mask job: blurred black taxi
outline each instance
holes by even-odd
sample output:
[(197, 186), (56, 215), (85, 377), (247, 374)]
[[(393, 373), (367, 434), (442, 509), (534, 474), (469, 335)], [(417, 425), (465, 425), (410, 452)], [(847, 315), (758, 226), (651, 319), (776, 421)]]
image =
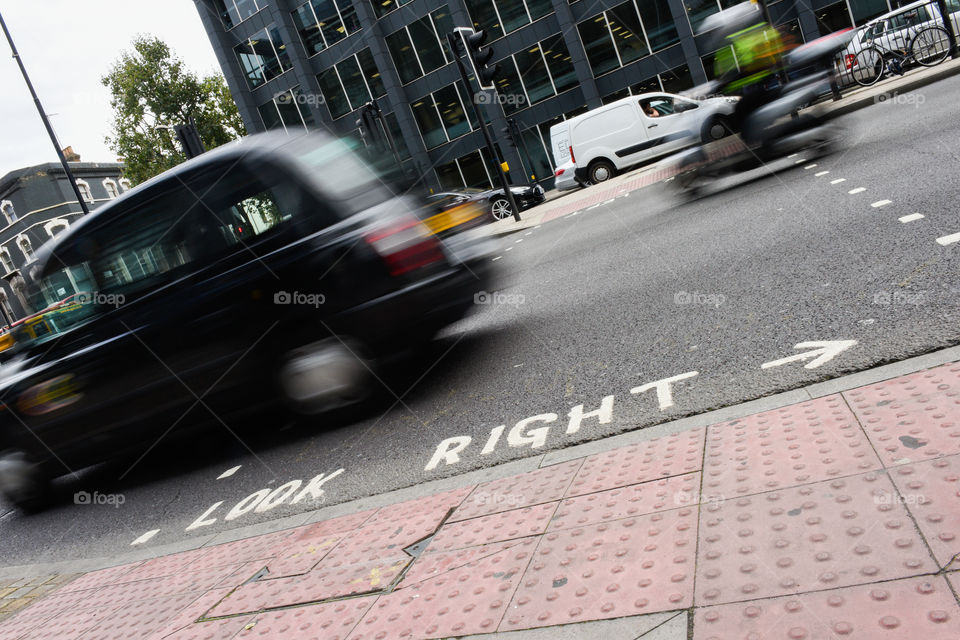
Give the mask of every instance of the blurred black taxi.
[(461, 318), (472, 305), (474, 293), (489, 287), (491, 261), (483, 239), (470, 233), (471, 208), (440, 211), (417, 198), (399, 195), (343, 141), (319, 135), (262, 134), (208, 153), (168, 171), (93, 212), (37, 251), (36, 260), (26, 268), (34, 308), (45, 309), (67, 294), (80, 294), (39, 332), (12, 331), (13, 342), (0, 373), (0, 494), (28, 511), (42, 505), (49, 479), (119, 454), (147, 451), (160, 439), (199, 427), (228, 421), (231, 416), (280, 400), (299, 412), (312, 413), (357, 402), (367, 393), (377, 362), (430, 340), (442, 327)]

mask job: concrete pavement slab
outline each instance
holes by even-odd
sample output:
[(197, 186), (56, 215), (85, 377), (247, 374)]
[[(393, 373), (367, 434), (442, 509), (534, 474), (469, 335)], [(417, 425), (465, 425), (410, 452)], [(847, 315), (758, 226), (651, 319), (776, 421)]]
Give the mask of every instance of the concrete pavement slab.
[(493, 481), (479, 485), (450, 518), (451, 522), (543, 503), (557, 501), (562, 497), (580, 468), (581, 459), (540, 469), (535, 471)]
[(318, 638), (342, 640), (347, 637), (376, 601), (376, 597), (366, 597), (336, 602), (321, 604), (259, 615), (236, 636), (237, 640), (252, 640), (256, 638), (282, 638), (286, 640), (311, 640)]
[(638, 616), (633, 616), (610, 620), (604, 620), (574, 624), (561, 625), (544, 628), (519, 631), (505, 632), (466, 637), (462, 640), (565, 640), (585, 638), (602, 638), (606, 640), (632, 640), (654, 638), (658, 640), (686, 640), (686, 628), (684, 623), (683, 635), (667, 635), (657, 636), (653, 635), (657, 630), (667, 626), (677, 618), (686, 618), (686, 614), (668, 613), (660, 613)]
[(559, 502), (550, 502), (530, 507), (511, 510), (445, 524), (435, 535), (427, 548), (430, 551), (448, 551), (542, 534), (547, 528), (557, 509)]
[(399, 584), (397, 588), (404, 588), (466, 565), (485, 557), (493, 555), (520, 544), (525, 539), (515, 539), (502, 542), (498, 542), (448, 551), (431, 551), (427, 549), (415, 562)]
[(901, 466), (892, 470), (890, 474), (899, 491), (897, 498), (910, 512), (941, 567), (947, 567), (960, 551), (960, 456), (949, 456), (915, 464)]

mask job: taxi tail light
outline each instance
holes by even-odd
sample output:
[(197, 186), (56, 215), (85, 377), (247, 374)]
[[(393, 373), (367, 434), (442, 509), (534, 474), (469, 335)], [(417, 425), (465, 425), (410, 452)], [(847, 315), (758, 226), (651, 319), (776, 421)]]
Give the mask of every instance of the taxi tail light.
[(446, 260), (439, 242), (430, 234), (428, 229), (417, 219), (412, 216), (405, 215), (381, 225), (365, 236), (367, 242), (383, 260), (392, 276), (399, 276), (424, 266)]

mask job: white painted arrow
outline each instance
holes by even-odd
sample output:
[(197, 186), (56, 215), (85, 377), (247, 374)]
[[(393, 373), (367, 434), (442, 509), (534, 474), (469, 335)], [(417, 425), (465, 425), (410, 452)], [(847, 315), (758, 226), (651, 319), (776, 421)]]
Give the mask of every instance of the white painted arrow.
[(813, 359), (803, 366), (808, 369), (816, 368), (828, 362), (844, 351), (858, 344), (856, 340), (842, 340), (838, 341), (820, 341), (804, 342), (796, 344), (794, 349), (811, 349), (813, 350), (761, 364), (761, 368), (766, 369), (783, 365), (792, 362)]

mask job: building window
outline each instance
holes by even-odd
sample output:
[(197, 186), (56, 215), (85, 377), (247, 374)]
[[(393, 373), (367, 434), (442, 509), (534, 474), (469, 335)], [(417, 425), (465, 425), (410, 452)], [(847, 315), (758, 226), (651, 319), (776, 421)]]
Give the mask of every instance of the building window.
[(120, 178), (118, 181), (121, 192), (125, 192), (131, 189), (131, 184), (129, 180), (125, 178)]
[(77, 186), (83, 200), (89, 203), (93, 203), (94, 201), (93, 195), (88, 183), (83, 180), (76, 180)]
[(44, 225), (44, 228), (50, 237), (54, 237), (61, 232), (65, 230), (69, 227), (69, 222), (62, 219), (55, 219), (48, 222)]
[(7, 274), (11, 273), (15, 270), (15, 266), (8, 249), (5, 247), (0, 248), (0, 262), (2, 262)]
[(493, 39), (498, 38), (545, 16), (553, 12), (552, 0), (467, 0), (466, 5), (474, 24), (475, 29), (488, 31)]
[(6, 292), (0, 289), (0, 306), (3, 310), (4, 316), (3, 320), (8, 323), (13, 322), (16, 318), (10, 303)]
[(17, 220), (17, 216), (13, 204), (9, 201), (5, 200), (0, 203), (0, 210), (2, 212), (7, 224), (13, 224)]
[(409, 4), (413, 0), (371, 0), (371, 4), (375, 13), (377, 18), (382, 17), (388, 13), (404, 5)]
[(679, 93), (693, 87), (694, 83), (687, 65), (683, 65), (655, 75), (641, 82), (602, 97), (602, 103), (607, 104), (632, 95), (636, 96), (648, 93)]
[(425, 145), (429, 149), (471, 132), (471, 124), (467, 117), (460, 89), (457, 82), (425, 96), (415, 101), (410, 105)]
[[(678, 37), (671, 14), (665, 0), (643, 0), (643, 11), (638, 10), (635, 0), (630, 0), (578, 24), (578, 30), (595, 77), (630, 63), (678, 41)], [(650, 33), (644, 30), (645, 21), (650, 21)]]
[(108, 198), (113, 199), (117, 198), (119, 195), (119, 190), (117, 184), (113, 179), (107, 178), (102, 181), (105, 190)]
[(291, 14), (308, 57), (317, 53), (361, 29), (361, 25), (351, 0), (313, 0), (300, 6)]
[(34, 253), (31, 242), (27, 237), (23, 236), (18, 236), (18, 245), (26, 261), (32, 260)]
[(392, 33), (387, 35), (385, 39), (402, 83), (406, 84), (451, 62), (452, 58), (448, 50), (446, 34), (455, 29), (446, 4), (442, 7)]
[(266, 83), (290, 69), (291, 65), (283, 42), (275, 25), (271, 26), (255, 34), (247, 41), (237, 46), (235, 52), (250, 89), (254, 89)]
[(266, 129), (282, 129), (286, 131), (290, 128), (299, 129), (307, 129), (315, 123), (309, 107), (310, 100), (309, 96), (302, 94), (299, 86), (276, 95), (272, 100), (262, 105), (258, 108)]
[(339, 118), (357, 109), (373, 99), (385, 95), (386, 91), (379, 72), (368, 49), (364, 49), (359, 52), (346, 58), (317, 76), (317, 80), (324, 99), (332, 118)]
[(231, 29), (260, 10), (256, 0), (213, 0), (214, 9), (219, 13), (222, 22), (227, 30)]
[(505, 112), (509, 114), (575, 87), (578, 83), (572, 61), (561, 34), (528, 47), (500, 61), (501, 76), (496, 83)]

